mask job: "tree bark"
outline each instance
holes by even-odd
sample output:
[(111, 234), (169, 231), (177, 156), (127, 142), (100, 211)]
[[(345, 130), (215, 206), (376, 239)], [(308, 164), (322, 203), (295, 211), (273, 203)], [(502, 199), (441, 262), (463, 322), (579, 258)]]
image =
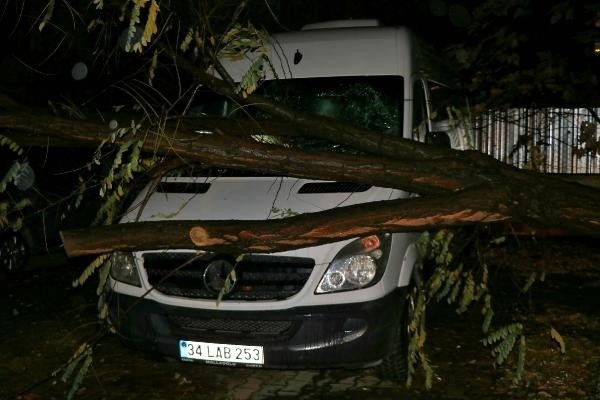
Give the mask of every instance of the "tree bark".
[(231, 85), (195, 65), (182, 56), (176, 55), (163, 45), (164, 50), (173, 58), (174, 62), (199, 82), (219, 94), (234, 99), (241, 104), (251, 105), (268, 113), (288, 121), (295, 126), (295, 131), (308, 136), (325, 139), (333, 142), (347, 145), (365, 152), (393, 158), (402, 155), (404, 159), (427, 160), (449, 156), (443, 149), (432, 147), (422, 143), (369, 130), (343, 123), (331, 118), (303, 112), (285, 107), (279, 104), (275, 104), (266, 98), (250, 94), (245, 97), (239, 96)]
[[(282, 221), (242, 221), (238, 222), (176, 223), (169, 222), (130, 224), (123, 226), (90, 228), (83, 231), (63, 232), (64, 245), (70, 255), (93, 254), (114, 249), (171, 248), (181, 247), (218, 248), (230, 251), (276, 251), (321, 243), (374, 232), (439, 228), (468, 224), (510, 221), (545, 227), (557, 227), (578, 234), (600, 237), (600, 190), (529, 171), (517, 170), (479, 152), (440, 149), (429, 146), (435, 154), (430, 159), (409, 157), (405, 149), (395, 158), (308, 151), (258, 143), (243, 137), (225, 134), (200, 135), (169, 127), (160, 131), (149, 129), (145, 132), (144, 150), (200, 162), (204, 165), (263, 171), (278, 176), (291, 176), (315, 179), (363, 182), (378, 186), (402, 189), (421, 194), (421, 198), (398, 202), (386, 202), (377, 205), (367, 204), (287, 219)], [(16, 131), (20, 134), (47, 135), (94, 147), (109, 137), (108, 126), (87, 121), (72, 121), (54, 117), (16, 112), (0, 114), (0, 128)], [(195, 242), (190, 239), (190, 231), (197, 232), (205, 231), (208, 241), (198, 240), (203, 236), (194, 234)], [(148, 234), (148, 227), (160, 226), (161, 236)], [(163, 234), (164, 229), (169, 229), (170, 235)], [(116, 139), (116, 145), (124, 139)]]
[[(180, 157), (214, 166), (254, 170), (281, 175), (328, 180), (343, 180), (367, 182), (377, 186), (400, 188), (410, 191), (425, 194), (459, 190), (479, 184), (489, 182), (470, 168), (465, 168), (465, 161), (470, 166), (474, 160), (460, 160), (460, 153), (447, 152), (447, 157), (424, 161), (404, 160), (400, 157), (393, 159), (380, 157), (324, 152), (312, 152), (259, 143), (251, 140), (233, 135), (206, 135), (190, 134), (182, 128), (176, 129), (171, 127), (159, 132), (148, 131), (145, 136), (144, 149), (168, 156)], [(48, 135), (92, 146), (96, 146), (110, 137), (110, 131), (107, 126), (89, 121), (74, 121), (53, 117), (16, 113), (0, 115), (0, 127), (16, 130), (36, 135)], [(116, 139), (114, 143), (119, 144), (124, 143), (124, 139)], [(478, 153), (473, 152), (472, 157), (477, 157)], [(500, 165), (490, 157), (491, 162)]]
[(375, 202), (338, 208), (316, 213), (303, 214), (285, 219), (254, 221), (168, 221), (119, 224), (87, 229), (63, 231), (61, 235), (68, 256), (99, 254), (114, 250), (125, 250), (193, 248), (239, 254), (249, 252), (272, 252), (312, 246), (370, 234), (401, 231), (416, 231), (460, 226), (477, 223), (506, 222), (512, 220), (511, 214), (499, 212), (497, 203), (501, 193), (489, 197), (488, 187), (448, 195)]

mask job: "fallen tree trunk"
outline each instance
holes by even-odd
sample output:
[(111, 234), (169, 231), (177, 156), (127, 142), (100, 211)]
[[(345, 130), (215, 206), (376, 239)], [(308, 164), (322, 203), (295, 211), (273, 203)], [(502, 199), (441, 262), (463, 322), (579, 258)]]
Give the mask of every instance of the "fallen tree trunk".
[[(144, 140), (144, 149), (151, 152), (201, 162), (207, 165), (259, 171), (280, 175), (328, 180), (345, 180), (370, 183), (378, 186), (398, 188), (425, 194), (460, 190), (475, 185), (489, 182), (489, 177), (484, 179), (472, 168), (479, 154), (474, 152), (466, 158), (459, 152), (448, 152), (446, 157), (433, 160), (404, 160), (400, 155), (394, 159), (380, 157), (323, 152), (312, 152), (261, 143), (232, 135), (205, 135), (191, 134), (181, 129), (166, 129), (159, 132), (148, 132)], [(111, 137), (108, 126), (88, 121), (75, 121), (40, 115), (14, 112), (9, 114), (0, 115), (0, 128), (11, 129), (35, 135), (48, 135), (95, 147)], [(115, 139), (115, 144), (122, 144), (125, 139)], [(490, 158), (491, 163), (501, 165), (495, 160)]]
[(558, 209), (542, 214), (536, 214), (540, 205), (536, 198), (530, 200), (525, 192), (515, 196), (505, 191), (489, 186), (481, 187), (450, 194), (363, 204), (337, 208), (321, 212), (301, 215), (279, 220), (255, 221), (168, 221), (131, 223), (76, 230), (65, 231), (61, 233), (67, 256), (98, 254), (114, 250), (126, 250), (192, 248), (234, 253), (257, 252), (273, 252), (305, 247), (376, 233), (449, 228), (481, 223), (512, 222), (534, 223), (538, 226), (567, 228), (567, 231), (600, 238), (600, 213), (598, 202), (591, 204), (587, 201), (580, 207), (573, 207), (565, 194), (546, 199)]
[[(160, 154), (200, 162), (207, 166), (218, 166), (238, 169), (257, 170), (279, 176), (291, 176), (327, 180), (346, 180), (406, 190), (422, 194), (422, 198), (411, 200), (410, 206), (419, 212), (411, 213), (408, 219), (399, 217), (403, 222), (391, 226), (388, 230), (425, 229), (507, 220), (545, 227), (557, 227), (581, 235), (600, 236), (600, 190), (529, 171), (518, 170), (481, 153), (470, 151), (465, 152), (435, 148), (435, 156), (428, 160), (404, 159), (402, 153), (395, 158), (308, 151), (258, 143), (242, 137), (224, 134), (196, 135), (180, 130), (167, 128), (161, 131), (147, 130), (143, 148)], [(122, 241), (130, 249), (171, 248), (192, 245), (189, 233), (182, 236), (182, 229), (193, 229), (191, 224), (180, 225), (175, 235), (160, 235), (159, 242), (144, 233), (148, 226), (132, 224), (127, 227), (108, 227), (89, 228), (86, 235), (78, 230), (76, 234), (63, 233), (64, 243), (70, 255), (98, 253), (124, 247)], [(108, 138), (110, 133), (105, 125), (84, 121), (72, 121), (54, 117), (13, 112), (0, 115), (0, 128), (16, 130), (21, 134), (49, 135), (94, 147)], [(273, 230), (262, 228), (266, 233), (257, 232), (258, 239), (246, 242), (239, 238), (228, 245), (231, 250), (242, 251), (261, 248), (275, 251), (291, 248), (290, 238), (299, 233), (305, 238), (294, 246), (301, 247), (329, 240), (317, 235), (310, 238), (307, 233), (319, 231), (319, 227), (305, 231), (281, 231), (280, 222), (259, 222), (258, 226), (275, 224)], [(312, 214), (306, 217), (320, 222), (323, 227), (338, 226), (338, 238), (347, 237), (345, 231), (359, 234), (351, 229), (356, 223), (344, 208), (337, 214)], [(230, 225), (215, 222), (197, 226), (208, 231), (211, 239), (220, 238), (228, 242), (225, 236), (235, 237), (235, 230), (253, 232), (255, 222), (246, 221)], [(407, 209), (399, 203), (385, 204), (382, 220), (388, 221), (394, 213), (401, 216)], [(374, 219), (372, 224), (362, 224), (365, 234), (383, 229)], [(370, 204), (355, 206), (370, 216), (373, 210)], [(106, 237), (124, 229), (123, 233), (118, 235), (119, 242), (106, 241)], [(497, 217), (464, 218), (478, 212)], [(195, 247), (211, 248), (214, 244), (196, 241)], [(444, 218), (427, 219), (427, 215), (443, 215)], [(120, 144), (125, 139), (117, 139), (115, 143)]]
[(477, 223), (507, 222), (512, 219), (511, 214), (498, 212), (497, 200), (500, 195), (484, 196), (489, 190), (482, 188), (449, 195), (376, 202), (337, 208), (317, 213), (305, 214), (283, 219), (256, 221), (168, 221), (119, 224), (88, 229), (70, 230), (61, 233), (67, 256), (77, 256), (104, 253), (113, 250), (124, 250), (194, 248), (239, 254), (249, 252), (272, 252), (312, 246), (354, 237), (386, 232), (426, 230), (460, 226)]
[[(231, 84), (208, 73), (203, 69), (193, 64), (184, 57), (175, 54), (165, 46), (161, 47), (172, 57), (174, 62), (199, 82), (220, 95), (234, 99), (241, 104), (251, 105), (268, 113), (286, 120), (295, 126), (294, 131), (308, 136), (321, 138), (337, 143), (344, 144), (368, 153), (391, 157), (396, 157), (400, 156), (406, 159), (423, 160), (429, 160), (447, 156), (445, 149), (428, 146), (422, 143), (365, 129), (340, 122), (334, 119), (318, 115), (306, 113), (277, 104), (263, 97), (251, 94), (244, 97), (240, 96)], [(222, 73), (227, 74), (222, 68), (218, 68)]]

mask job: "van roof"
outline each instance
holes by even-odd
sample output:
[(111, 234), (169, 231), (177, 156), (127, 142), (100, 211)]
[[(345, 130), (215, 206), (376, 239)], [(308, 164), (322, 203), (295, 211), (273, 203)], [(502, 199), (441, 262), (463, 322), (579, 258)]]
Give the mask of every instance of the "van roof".
[[(406, 27), (397, 27), (365, 26), (366, 22), (360, 19), (359, 26), (342, 26), (341, 21), (309, 25), (310, 29), (274, 34), (269, 49), (269, 58), (278, 78), (309, 78), (335, 76), (399, 75), (405, 77), (412, 73), (414, 64), (412, 48), (413, 41), (411, 32)], [(235, 80), (239, 80), (252, 63), (249, 59), (231, 63), (225, 60), (224, 65)], [(273, 79), (273, 74), (268, 70), (267, 79)]]

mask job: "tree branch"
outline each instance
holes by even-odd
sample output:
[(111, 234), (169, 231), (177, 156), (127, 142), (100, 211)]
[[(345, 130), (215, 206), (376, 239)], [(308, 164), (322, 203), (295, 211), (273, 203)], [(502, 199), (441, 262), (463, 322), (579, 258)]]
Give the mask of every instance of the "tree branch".
[(317, 245), (370, 234), (401, 231), (416, 231), (434, 228), (454, 227), (476, 223), (488, 223), (512, 220), (510, 214), (499, 212), (496, 203), (500, 194), (493, 196), (485, 196), (490, 190), (481, 188), (449, 195), (376, 202), (337, 208), (316, 213), (304, 214), (284, 219), (253, 221), (168, 221), (119, 224), (88, 229), (71, 230), (61, 232), (65, 250), (70, 257), (103, 253), (114, 250), (124, 250), (194, 248), (232, 253), (281, 251)]
[[(214, 166), (256, 170), (274, 174), (315, 179), (361, 181), (380, 186), (398, 188), (423, 194), (458, 190), (485, 182), (470, 170), (463, 167), (463, 162), (457, 159), (437, 159), (429, 161), (406, 161), (357, 155), (351, 155), (328, 152), (312, 152), (259, 143), (239, 137), (191, 134), (180, 130), (176, 131), (149, 132), (144, 143), (144, 149), (162, 154), (182, 157)], [(107, 126), (87, 121), (75, 121), (40, 115), (33, 116), (25, 113), (0, 114), (0, 127), (20, 130), (36, 135), (49, 135), (92, 146), (97, 145), (109, 137), (110, 132)], [(121, 138), (116, 144), (123, 143)]]
[(183, 57), (174, 53), (164, 45), (163, 48), (181, 68), (201, 83), (220, 95), (232, 98), (241, 103), (251, 105), (272, 115), (285, 119), (292, 123), (308, 137), (315, 137), (350, 146), (358, 150), (387, 157), (417, 160), (426, 160), (451, 157), (455, 151), (441, 148), (432, 148), (426, 144), (357, 127), (326, 117), (302, 112), (288, 108), (280, 104), (276, 104), (265, 98), (251, 94), (246, 97), (239, 96), (231, 85), (198, 67)]
[[(153, 132), (149, 129), (144, 144), (144, 150), (170, 156), (176, 156), (214, 166), (261, 171), (278, 176), (291, 176), (314, 179), (362, 182), (383, 187), (397, 188), (431, 196), (432, 210), (439, 211), (439, 207), (448, 206), (447, 220), (427, 219), (427, 209), (416, 209), (417, 214), (411, 214), (414, 220), (427, 221), (420, 224), (410, 221), (410, 227), (416, 229), (433, 226), (441, 227), (467, 223), (480, 223), (486, 220), (463, 216), (462, 212), (466, 210), (482, 211), (536, 226), (557, 227), (584, 235), (600, 237), (600, 193), (598, 189), (564, 181), (531, 171), (518, 170), (479, 152), (457, 152), (453, 157), (418, 161), (394, 160), (390, 158), (308, 151), (258, 143), (240, 137), (216, 135), (198, 135), (180, 131)], [(0, 126), (38, 135), (51, 135), (94, 146), (109, 137), (108, 127), (88, 121), (72, 121), (54, 117), (22, 113), (0, 114)], [(161, 235), (162, 246), (173, 248), (175, 237)], [(226, 230), (230, 236), (244, 225), (233, 225)], [(361, 205), (364, 215), (371, 215), (371, 205)], [(98, 235), (96, 229), (131, 229), (122, 227), (90, 229), (90, 235)], [(393, 229), (405, 229), (403, 224), (394, 224)], [(366, 224), (374, 229), (365, 232), (375, 231), (382, 226)], [(346, 216), (349, 226), (356, 222)], [(402, 206), (395, 204), (401, 212), (407, 211)], [(476, 207), (482, 200), (486, 207)], [(459, 197), (463, 203), (453, 204)], [(107, 250), (106, 245), (98, 249)], [(313, 214), (309, 218), (318, 218)], [(424, 203), (428, 198), (422, 197)]]

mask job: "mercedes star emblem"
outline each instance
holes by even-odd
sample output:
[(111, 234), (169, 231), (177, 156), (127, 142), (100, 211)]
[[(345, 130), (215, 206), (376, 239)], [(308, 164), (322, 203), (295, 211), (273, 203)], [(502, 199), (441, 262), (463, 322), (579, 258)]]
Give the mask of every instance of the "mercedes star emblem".
[[(203, 279), (206, 289), (214, 293), (219, 293), (222, 289), (228, 276), (234, 268), (233, 264), (226, 260), (218, 259), (219, 260), (212, 261), (206, 268), (203, 275)], [(235, 285), (235, 281), (232, 281), (231, 290)]]

